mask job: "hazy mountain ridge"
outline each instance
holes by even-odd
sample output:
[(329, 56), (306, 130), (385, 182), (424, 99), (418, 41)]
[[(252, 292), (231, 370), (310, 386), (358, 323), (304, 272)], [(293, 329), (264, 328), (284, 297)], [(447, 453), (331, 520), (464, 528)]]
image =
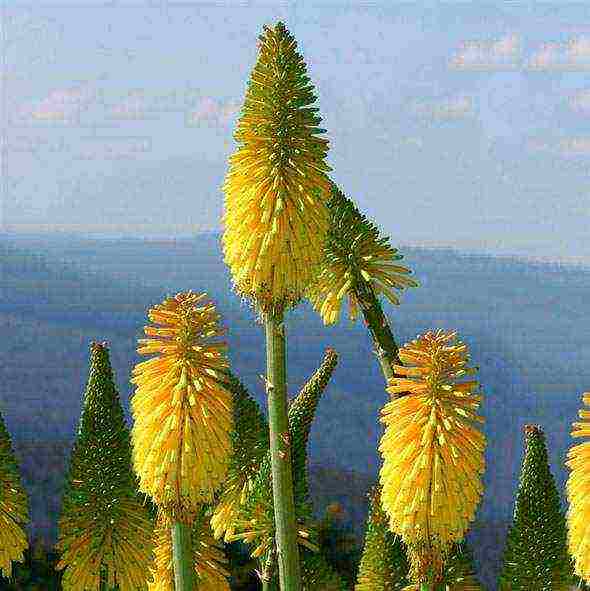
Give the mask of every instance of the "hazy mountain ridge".
[[(22, 446), (24, 463), (31, 462), (29, 441), (72, 440), (77, 427), (82, 395), (88, 374), (88, 347), (91, 339), (109, 341), (114, 372), (122, 403), (129, 421), (130, 370), (143, 356), (136, 354), (137, 338), (142, 338), (147, 309), (169, 295), (185, 289), (208, 292), (221, 313), (223, 325), (227, 327), (231, 366), (259, 402), (263, 403), (264, 341), (262, 327), (254, 323), (254, 314), (233, 293), (220, 248), (219, 235), (211, 234), (178, 241), (92, 240), (47, 236), (0, 240), (2, 270), (0, 329), (6, 337), (0, 346), (1, 366), (0, 407), (17, 449)], [(488, 529), (473, 529), (476, 556), (490, 573), (497, 567), (500, 549), (491, 543), (490, 523), (496, 523), (494, 536), (498, 537), (510, 518), (522, 450), (522, 424), (540, 421), (546, 429), (553, 472), (562, 491), (567, 473), (562, 462), (573, 441), (569, 435), (585, 389), (590, 389), (590, 346), (585, 339), (590, 325), (582, 302), (590, 287), (590, 273), (582, 269), (480, 256), (461, 256), (458, 252), (405, 248), (403, 263), (413, 269), (422, 287), (402, 293), (400, 308), (383, 304), (400, 345), (429, 329), (454, 329), (470, 347), (472, 364), (480, 367), (479, 377), (485, 394), (480, 414), (487, 419), (483, 429), (488, 439), (485, 497), (477, 514)], [(328, 491), (333, 475), (322, 484), (328, 470), (339, 475), (350, 469), (364, 476), (339, 482), (348, 489), (342, 497), (357, 528), (363, 526), (361, 481), (375, 479), (379, 466), (377, 447), (381, 431), (377, 415), (386, 400), (384, 382), (361, 320), (351, 326), (347, 319), (326, 328), (307, 302), (287, 315), (290, 395), (294, 395), (319, 363), (328, 345), (339, 353), (339, 364), (320, 404), (310, 439), (310, 460), (323, 475), (311, 486)], [(56, 487), (60, 481), (59, 462), (47, 478), (42, 473), (45, 464), (32, 462), (29, 483), (39, 487), (31, 490), (36, 530), (50, 532), (57, 514)]]

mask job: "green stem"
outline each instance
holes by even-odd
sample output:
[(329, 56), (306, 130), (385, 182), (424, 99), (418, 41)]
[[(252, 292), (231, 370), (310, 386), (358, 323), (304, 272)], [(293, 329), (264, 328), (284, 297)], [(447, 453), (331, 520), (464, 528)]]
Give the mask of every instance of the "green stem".
[(107, 584), (108, 580), (108, 576), (106, 570), (108, 567), (105, 566), (100, 572), (100, 576), (99, 591), (109, 591), (108, 585)]
[(372, 338), (376, 351), (375, 351), (382, 369), (383, 374), (387, 382), (395, 376), (393, 368), (394, 364), (401, 365), (398, 346), (392, 333), (387, 319), (384, 314), (381, 306), (371, 286), (360, 274), (355, 280), (353, 286), (353, 291), (362, 311), (366, 325)]
[(273, 312), (269, 311), (263, 315), (265, 324), (267, 352), (267, 381), (266, 385), (268, 405), (273, 497), (275, 520), (277, 560), (279, 568), (280, 591), (301, 591), (301, 578), (296, 533), (296, 525), (289, 431), (286, 380), (286, 365), (285, 334), (282, 310)]
[(174, 571), (175, 591), (193, 591), (193, 562), (192, 551), (191, 526), (176, 519), (172, 524), (173, 567)]

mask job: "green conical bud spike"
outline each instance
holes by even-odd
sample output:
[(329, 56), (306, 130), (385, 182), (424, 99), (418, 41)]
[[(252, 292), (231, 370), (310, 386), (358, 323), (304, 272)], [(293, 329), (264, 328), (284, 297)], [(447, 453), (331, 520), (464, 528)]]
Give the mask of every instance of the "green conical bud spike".
[(559, 495), (549, 465), (544, 433), (539, 425), (524, 425), (525, 448), (514, 512), (513, 521), (508, 533), (500, 580), (500, 589), (515, 591), (539, 591), (547, 589), (561, 589), (565, 585), (573, 584), (573, 563), (568, 553), (567, 544), (567, 529), (565, 516), (562, 510)]
[(136, 478), (132, 468), (130, 437), (114, 381), (106, 344), (91, 343), (90, 372), (85, 394), (78, 433), (71, 455), (60, 520), (57, 548), (62, 555), (56, 569), (65, 569), (62, 584), (64, 591), (98, 591), (102, 577), (110, 588), (118, 585), (119, 591), (131, 591), (148, 590), (147, 572), (153, 557), (153, 521), (143, 495), (138, 494)]
[[(318, 403), (336, 366), (337, 353), (330, 348), (325, 354), (323, 362), (289, 406), (289, 439), (283, 443), (292, 446), (291, 457), (294, 480), (296, 516), (299, 527), (298, 538), (299, 544), (317, 551), (317, 538), (312, 518), (312, 508), (308, 497), (307, 482), (307, 453), (306, 448), (312, 421)], [(262, 565), (266, 565), (272, 571), (276, 558), (272, 554), (274, 547), (274, 520), (272, 486), (271, 454), (269, 449), (260, 464), (252, 493), (248, 498), (235, 522), (237, 530), (243, 530), (240, 534), (234, 535), (231, 539), (243, 539), (253, 546), (253, 556), (259, 557)], [(307, 572), (316, 573), (313, 560)], [(333, 577), (333, 572), (329, 569), (325, 572), (328, 578)], [(304, 574), (302, 582), (305, 589), (307, 584)], [(301, 547), (301, 559), (306, 558)], [(254, 528), (252, 519), (256, 519)], [(272, 589), (273, 577), (269, 591)]]
[[(323, 393), (335, 368), (337, 361), (337, 353), (332, 349), (328, 349), (320, 366), (299, 393), (296, 398), (290, 401), (288, 414), (289, 420), (289, 441), (287, 445), (291, 445), (291, 453), (294, 485), (295, 503), (300, 508), (307, 506), (308, 496), (307, 469), (307, 442), (319, 400)], [(272, 499), (270, 450), (261, 464), (253, 495), (248, 509), (262, 500)]]
[(408, 574), (409, 568), (405, 545), (399, 536), (395, 536), (388, 528), (388, 518), (381, 506), (379, 485), (374, 485), (369, 492), (369, 512), (367, 522), (364, 547), (359, 569), (355, 591), (400, 591), (409, 584)]
[(473, 556), (471, 549), (466, 541), (464, 540), (454, 546), (453, 550), (448, 557), (445, 563), (443, 573), (443, 580), (439, 583), (439, 587), (444, 591), (448, 588), (460, 591), (483, 591), (483, 588), (476, 577)]
[[(307, 548), (300, 548), (300, 555), (302, 574), (302, 591), (349, 591), (346, 583), (339, 574), (335, 571), (322, 554), (312, 551)], [(279, 591), (279, 582), (276, 573), (276, 565), (273, 564), (274, 570), (269, 571), (270, 580), (267, 587), (267, 591)]]
[(307, 446), (312, 425), (319, 401), (326, 388), (336, 366), (338, 358), (337, 352), (329, 348), (321, 365), (299, 394), (289, 403), (289, 425), (291, 437), (291, 442), (295, 504), (305, 503), (309, 502), (308, 493)]
[(229, 541), (235, 530), (235, 522), (238, 517), (241, 505), (247, 502), (262, 462), (269, 449), (269, 431), (268, 424), (259, 406), (236, 376), (228, 371), (223, 384), (232, 395), (233, 411), (233, 429), (231, 435), (233, 454), (229, 467), (225, 485), (216, 495), (215, 509), (211, 518), (211, 526), (217, 539), (224, 535), (225, 541)]
[(0, 411), (0, 577), (12, 577), (12, 561), (24, 562), (24, 552), (28, 547), (27, 533), (24, 528), (29, 519), (28, 498), (22, 486), (17, 462), (14, 455), (10, 436), (6, 428), (3, 417)]
[(301, 552), (302, 575), (303, 591), (348, 591), (345, 581), (341, 577), (332, 567), (321, 553), (314, 552), (304, 547)]

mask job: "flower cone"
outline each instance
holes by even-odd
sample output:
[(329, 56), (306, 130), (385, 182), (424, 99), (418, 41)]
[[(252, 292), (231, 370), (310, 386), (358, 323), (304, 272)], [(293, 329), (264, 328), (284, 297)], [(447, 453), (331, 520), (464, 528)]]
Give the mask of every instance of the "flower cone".
[[(590, 468), (590, 440), (571, 447), (568, 453), (566, 464), (570, 471), (566, 487), (569, 508), (567, 512), (568, 532), (568, 545), (569, 551), (575, 562), (575, 573), (587, 583), (590, 583)], [(590, 410), (584, 408), (578, 412), (582, 421), (573, 423), (573, 430), (570, 435), (575, 438), (590, 436)], [(584, 392), (583, 397), (583, 402), (586, 407), (590, 406), (590, 392)]]
[(100, 591), (101, 571), (106, 572), (106, 583), (112, 587), (117, 585), (120, 591), (147, 591), (146, 571), (152, 558), (152, 541), (153, 523), (143, 496), (138, 493), (135, 475), (132, 471), (130, 437), (114, 381), (107, 344), (92, 342), (90, 349), (90, 370), (84, 398), (78, 434), (72, 451), (59, 524), (59, 533), (56, 548), (61, 554), (56, 570), (65, 569), (62, 579), (63, 591)]
[(390, 529), (401, 536), (408, 547), (411, 564), (410, 577), (415, 583), (425, 581), (429, 571), (436, 577), (441, 577), (444, 562), (453, 543), (461, 540), (473, 518), (483, 490), (481, 479), (485, 463), (484, 455), (485, 437), (471, 424), (484, 419), (474, 414), (483, 397), (473, 395), (472, 390), (479, 384), (475, 381), (457, 382), (458, 378), (474, 374), (476, 370), (467, 368), (467, 346), (459, 342), (449, 346), (456, 333), (429, 332), (406, 345), (399, 352), (401, 361), (414, 367), (394, 366), (395, 372), (407, 377), (392, 379), (387, 390), (392, 394), (402, 391), (410, 394), (387, 403), (381, 412), (385, 430), (379, 448), (384, 460), (379, 476), (382, 487), (382, 505), (390, 520)]
[(403, 258), (396, 249), (390, 246), (388, 238), (380, 236), (379, 228), (358, 211), (354, 203), (343, 194), (335, 183), (331, 182), (331, 197), (328, 203), (330, 225), (327, 233), (318, 274), (306, 290), (306, 296), (327, 325), (337, 322), (343, 301), (348, 297), (349, 307), (349, 315), (351, 322), (357, 320), (359, 304), (355, 285), (362, 279), (368, 282), (376, 296), (383, 295), (394, 305), (399, 305), (399, 300), (394, 290), (402, 290), (408, 287), (417, 287), (418, 283), (408, 276), (413, 271), (394, 262)]
[(230, 167), (223, 186), (225, 201), (223, 245), (225, 261), (230, 269), (235, 289), (241, 295), (255, 301), (262, 311), (286, 309), (296, 305), (313, 276), (313, 268), (318, 264), (328, 224), (327, 200), (329, 196), (329, 183), (326, 172), (331, 170), (325, 162), (329, 141), (315, 136), (326, 131), (317, 127), (321, 120), (313, 104), (316, 98), (301, 55), (296, 50), (296, 41), (280, 21), (275, 27), (264, 26), (264, 33), (260, 37), (259, 53), (250, 81), (242, 111), (234, 136), (240, 147), (230, 158)]
[(228, 362), (224, 354), (226, 343), (214, 341), (222, 332), (218, 325), (219, 316), (212, 303), (204, 303), (205, 294), (194, 294), (190, 291), (166, 299), (162, 304), (154, 306), (148, 313), (151, 322), (158, 326), (147, 326), (143, 329), (149, 338), (138, 341), (143, 345), (137, 351), (141, 354), (159, 353), (158, 357), (135, 365), (132, 381), (137, 387), (131, 402), (134, 419), (132, 431), (134, 468), (140, 479), (140, 490), (149, 495), (159, 507), (175, 520), (197, 512), (203, 503), (212, 503), (215, 491), (223, 485), (231, 457), (232, 404), (231, 395), (222, 385)]

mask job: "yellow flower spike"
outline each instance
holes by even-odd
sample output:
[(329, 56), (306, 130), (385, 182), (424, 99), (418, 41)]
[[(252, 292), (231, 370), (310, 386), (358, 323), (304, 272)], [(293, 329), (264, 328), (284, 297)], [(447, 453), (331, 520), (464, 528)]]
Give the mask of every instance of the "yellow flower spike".
[(223, 247), (225, 263), (229, 266), (236, 292), (255, 301), (263, 311), (285, 309), (296, 305), (313, 278), (313, 270), (319, 263), (323, 243), (328, 227), (328, 213), (326, 205), (330, 192), (330, 184), (326, 173), (332, 169), (325, 162), (329, 141), (315, 136), (326, 131), (315, 126), (321, 121), (316, 108), (309, 107), (316, 99), (295, 40), (280, 21), (275, 27), (265, 26), (255, 67), (251, 75), (242, 112), (234, 136), (240, 147), (229, 159), (229, 170), (222, 186), (225, 196)]
[(453, 543), (462, 540), (473, 518), (483, 490), (481, 479), (485, 465), (485, 437), (473, 426), (473, 422), (483, 422), (483, 418), (474, 414), (482, 398), (471, 393), (478, 381), (457, 382), (458, 378), (473, 374), (473, 370), (465, 367), (468, 360), (467, 346), (449, 343), (457, 334), (440, 331), (429, 332), (401, 348), (398, 355), (403, 362), (415, 364), (407, 367), (394, 366), (399, 377), (391, 379), (387, 389), (390, 393), (408, 391), (409, 395), (389, 401), (381, 410), (381, 421), (386, 427), (379, 446), (383, 461), (379, 480), (383, 488), (382, 505), (389, 519), (391, 531), (400, 535), (412, 552), (412, 580), (421, 582), (432, 567), (438, 574)]
[[(569, 506), (567, 514), (568, 526), (568, 549), (574, 560), (575, 573), (585, 581), (590, 583), (590, 545), (588, 541), (590, 534), (590, 481), (589, 477), (590, 455), (590, 442), (586, 441), (570, 448), (567, 455), (566, 465), (570, 470), (566, 488)], [(579, 410), (579, 416), (583, 421), (573, 423), (572, 437), (590, 437), (590, 411), (586, 409)], [(585, 392), (582, 397), (584, 405), (590, 406), (590, 392)]]
[(155, 503), (172, 517), (197, 511), (201, 504), (213, 501), (214, 492), (223, 484), (231, 454), (232, 402), (230, 393), (221, 385), (218, 372), (228, 370), (229, 364), (225, 356), (226, 343), (213, 340), (223, 334), (218, 324), (219, 317), (212, 303), (205, 303), (206, 294), (195, 294), (190, 291), (168, 298), (148, 311), (148, 317), (156, 326), (146, 326), (143, 332), (151, 338), (139, 340), (138, 352), (144, 354), (157, 353), (159, 357), (135, 365), (131, 382), (137, 386), (131, 401), (134, 423), (131, 433), (133, 445), (133, 463), (140, 480), (139, 490), (151, 496)]
[(376, 295), (383, 294), (393, 305), (399, 305), (399, 301), (393, 290), (419, 286), (416, 281), (407, 276), (412, 272), (405, 267), (390, 263), (403, 258), (388, 243), (388, 238), (380, 238), (378, 228), (364, 217), (349, 199), (331, 181), (331, 198), (328, 204), (330, 224), (326, 239), (322, 258), (315, 281), (307, 287), (306, 295), (316, 311), (321, 315), (325, 324), (332, 324), (338, 320), (341, 305), (345, 297), (349, 297), (349, 317), (351, 322), (355, 321), (358, 315), (358, 304), (354, 292), (354, 277), (361, 277), (373, 287)]

